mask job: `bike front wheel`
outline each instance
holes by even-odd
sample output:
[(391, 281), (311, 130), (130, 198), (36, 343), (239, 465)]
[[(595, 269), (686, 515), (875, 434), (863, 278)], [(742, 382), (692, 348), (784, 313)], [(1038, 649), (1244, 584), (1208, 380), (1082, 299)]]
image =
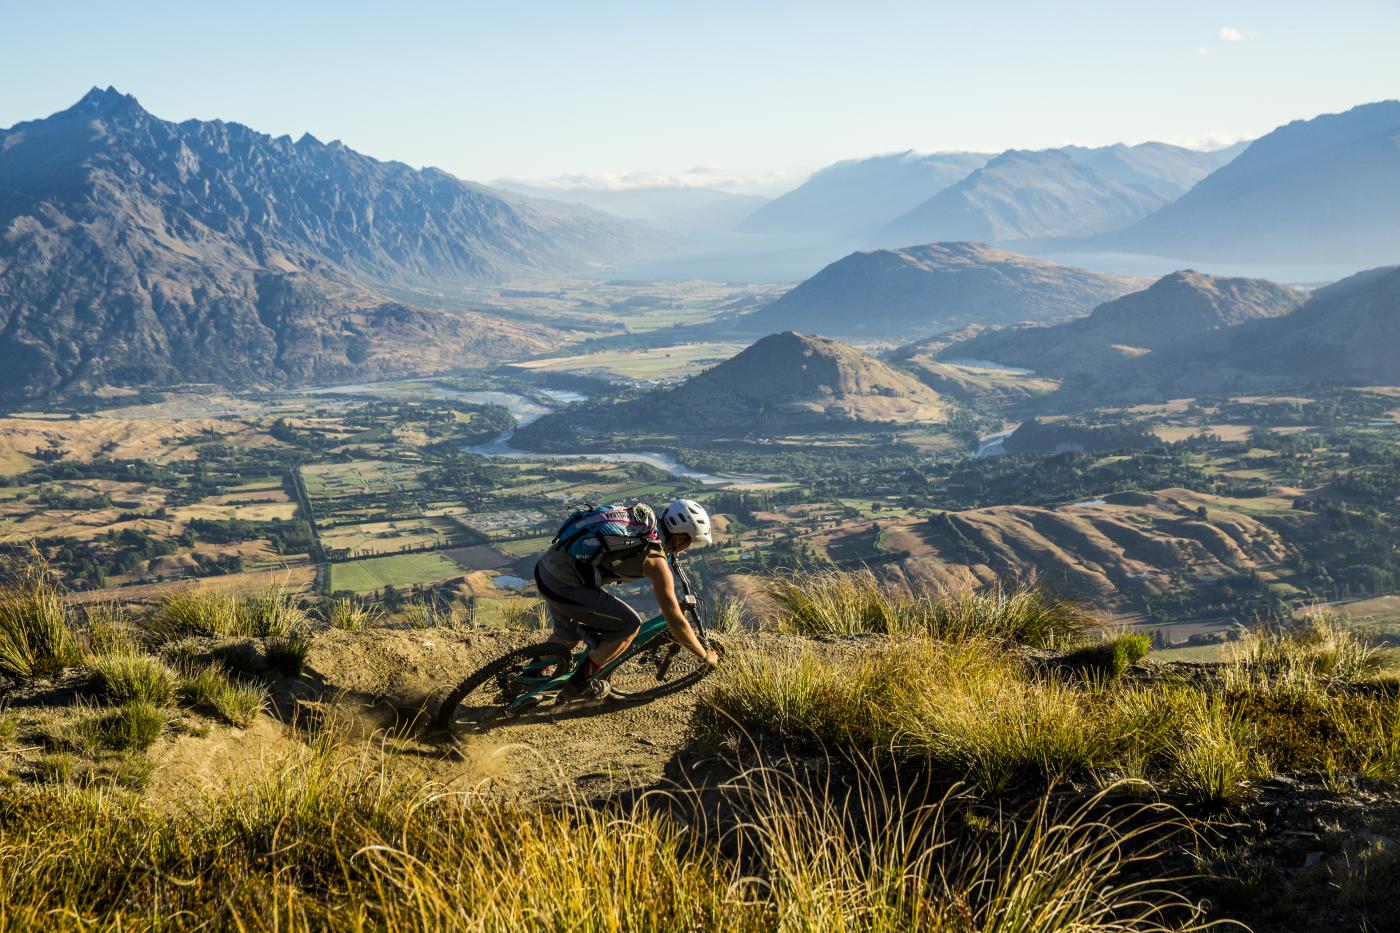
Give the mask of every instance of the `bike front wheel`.
[(517, 649), (477, 670), (446, 696), (435, 718), (435, 725), (456, 735), (480, 733), (539, 704), (545, 697), (534, 698), (523, 705), (515, 704), (520, 697), (569, 672), (573, 665), (572, 654), (567, 647), (546, 643)]
[[(612, 671), (608, 678), (613, 690), (621, 699), (645, 701), (676, 693), (697, 683), (712, 671), (710, 665), (690, 651), (667, 637), (656, 641), (625, 661)], [(722, 657), (723, 649), (713, 642), (709, 647)]]

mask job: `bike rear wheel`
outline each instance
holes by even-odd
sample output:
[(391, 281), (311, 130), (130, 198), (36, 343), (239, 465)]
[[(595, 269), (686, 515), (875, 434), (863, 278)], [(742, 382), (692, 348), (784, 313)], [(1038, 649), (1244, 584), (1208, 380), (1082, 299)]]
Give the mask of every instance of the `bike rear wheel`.
[[(612, 671), (608, 678), (614, 692), (622, 699), (649, 700), (672, 694), (688, 688), (707, 676), (712, 669), (704, 660), (669, 638), (661, 638), (625, 661)], [(724, 652), (719, 645), (711, 643), (710, 647), (722, 656)]]
[(434, 721), (437, 726), (454, 734), (469, 734), (481, 732), (534, 706), (516, 708), (511, 705), (518, 697), (568, 672), (573, 666), (572, 654), (567, 647), (546, 643), (517, 649), (475, 671), (446, 696)]

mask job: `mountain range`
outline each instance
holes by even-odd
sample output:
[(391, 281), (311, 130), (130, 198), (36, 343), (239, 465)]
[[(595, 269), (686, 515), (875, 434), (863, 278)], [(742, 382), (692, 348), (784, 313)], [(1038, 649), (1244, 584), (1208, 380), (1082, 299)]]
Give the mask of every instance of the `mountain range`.
[(1135, 251), (1195, 260), (1313, 263), (1343, 263), (1352, 269), (1400, 260), (1400, 101), (1392, 100), (1363, 105), (1341, 113), (1292, 122), (1256, 140), (1236, 158), (1207, 177), (1180, 198), (1118, 234), (1085, 244), (1086, 249)]
[(1206, 334), (1252, 321), (1288, 314), (1304, 302), (1305, 293), (1266, 280), (1218, 277), (1187, 270), (1166, 275), (1149, 287), (1102, 304), (1085, 317), (1055, 325), (1028, 326), (986, 331), (944, 347), (939, 355), (943, 360), (968, 359), (986, 360), (1060, 378), (1073, 374), (1102, 374), (1104, 370), (1152, 352), (1159, 352)]
[(1120, 230), (1173, 200), (1236, 154), (1238, 149), (1204, 152), (1158, 143), (1131, 146), (1119, 145), (1101, 148), (1070, 147), (1037, 151), (1009, 150), (884, 226), (873, 239), (876, 245), (891, 246), (947, 240), (1002, 242), (1033, 238), (1080, 237)]
[(800, 186), (758, 209), (738, 227), (741, 233), (809, 237), (820, 236), (863, 243), (895, 217), (960, 180), (986, 163), (990, 155), (966, 152), (924, 153), (906, 152), (838, 162), (815, 173)]
[(638, 252), (655, 236), (635, 225), (586, 208), (531, 200), (458, 180), (445, 172), (377, 161), (335, 142), (267, 136), (235, 123), (159, 120), (128, 95), (95, 88), (71, 109), (0, 132), (0, 398), (15, 400), (90, 389), (98, 385), (203, 381), (231, 385), (337, 379), (478, 363), (550, 341), (552, 334), (477, 314), (443, 311), (386, 297), (382, 289), (442, 288), (457, 283), (501, 279), (526, 271), (577, 269)]
[(838, 261), (739, 322), (743, 328), (757, 333), (799, 328), (839, 337), (886, 339), (925, 335), (971, 323), (984, 324), (1061, 320), (1084, 314), (1097, 305), (1141, 288), (1142, 280), (1101, 274), (1006, 252), (984, 244), (952, 242), (897, 249), (857, 252)]

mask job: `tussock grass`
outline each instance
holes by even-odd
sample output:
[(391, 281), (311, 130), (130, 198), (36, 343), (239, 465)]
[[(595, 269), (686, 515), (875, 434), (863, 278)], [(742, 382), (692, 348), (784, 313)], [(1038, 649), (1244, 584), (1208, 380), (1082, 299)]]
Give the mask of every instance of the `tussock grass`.
[(269, 669), (277, 671), (289, 676), (300, 676), (312, 643), (310, 636), (303, 634), (287, 634), (266, 639), (265, 652)]
[(55, 786), (0, 800), (0, 824), (19, 829), (0, 838), (0, 899), (13, 926), (53, 929), (148, 928), (463, 930), (571, 930), (884, 931), (1203, 930), (1202, 912), (1166, 882), (1151, 879), (1151, 858), (1181, 825), (1169, 812), (1142, 808), (1113, 813), (1100, 798), (1061, 813), (1046, 799), (1022, 818), (998, 817), (981, 829), (967, 830), (957, 797), (931, 801), (882, 783), (872, 770), (851, 793), (835, 793), (771, 771), (747, 772), (732, 783), (753, 817), (728, 831), (701, 822), (688, 826), (645, 801), (613, 808), (524, 806), (398, 779), (371, 758), (340, 760), (325, 750), (220, 800), (211, 813), (163, 817), (122, 795)]
[(232, 725), (247, 728), (267, 706), (268, 690), (260, 685), (231, 679), (217, 664), (187, 668), (179, 678), (178, 694), (182, 702), (198, 710), (214, 713)]
[(223, 592), (186, 590), (173, 592), (163, 597), (153, 612), (140, 621), (143, 629), (158, 641), (164, 643), (192, 637), (216, 637), (246, 634), (242, 601), (232, 594)]
[(764, 735), (803, 746), (919, 764), (984, 794), (1000, 794), (1024, 785), (1114, 774), (1150, 779), (1196, 803), (1217, 804), (1235, 799), (1249, 780), (1263, 772), (1266, 762), (1247, 730), (1229, 718), (1223, 706), (1190, 687), (1165, 685), (1112, 688), (1105, 684), (1034, 675), (990, 641), (941, 642), (919, 636), (891, 640), (856, 657), (836, 657), (810, 649), (785, 652), (739, 652), (726, 659), (701, 707), (701, 736), (724, 744)]
[(454, 626), (456, 620), (450, 606), (434, 601), (412, 601), (404, 605), (401, 611), (402, 620), (411, 628), (422, 629)]
[(175, 696), (175, 673), (159, 659), (126, 648), (117, 652), (90, 657), (86, 662), (92, 673), (93, 687), (108, 702), (121, 703), (135, 700), (144, 701), (158, 706), (168, 704)]
[(1261, 693), (1286, 695), (1295, 697), (1326, 694), (1331, 680), (1360, 681), (1373, 676), (1380, 669), (1380, 656), (1377, 648), (1348, 627), (1335, 615), (1324, 610), (1313, 610), (1299, 624), (1252, 632), (1239, 641), (1229, 645), (1223, 670), (1227, 690), (1238, 693)]
[(709, 630), (721, 634), (731, 634), (741, 632), (747, 629), (746, 621), (747, 609), (744, 601), (737, 599), (726, 599), (717, 606), (709, 620)]
[(330, 602), (324, 614), (325, 622), (329, 627), (348, 631), (363, 631), (382, 624), (384, 613), (378, 606), (368, 606), (355, 599), (339, 598)]
[(50, 677), (81, 662), (81, 655), (55, 578), (45, 562), (35, 556), (7, 568), (6, 579), (0, 585), (0, 673), (23, 678)]
[(86, 724), (97, 744), (104, 748), (117, 751), (148, 749), (159, 738), (166, 726), (166, 716), (154, 705), (144, 700), (131, 700), (89, 720)]
[(1267, 765), (1248, 738), (1246, 724), (1219, 698), (1193, 694), (1190, 703), (1176, 710), (1184, 725), (1173, 739), (1170, 781), (1190, 798), (1206, 804), (1219, 805), (1237, 800), (1248, 780), (1267, 771)]
[(102, 601), (90, 604), (82, 610), (82, 626), (86, 633), (88, 651), (93, 654), (113, 654), (138, 650), (140, 646), (139, 630), (133, 625), (129, 613), (114, 601)]
[(1123, 676), (1132, 665), (1146, 657), (1150, 650), (1151, 638), (1143, 633), (1129, 632), (1104, 641), (1083, 646), (1067, 653), (1061, 658), (1060, 665), (1069, 670), (1078, 672), (1086, 676), (1113, 679)]
[(792, 573), (773, 577), (762, 593), (772, 608), (772, 621), (780, 631), (806, 635), (890, 634), (895, 635), (921, 634), (943, 639), (990, 639), (1049, 649), (1074, 644), (1102, 627), (1081, 605), (1055, 597), (1041, 587), (971, 589), (915, 595), (882, 580), (869, 570), (855, 571), (828, 570)]
[(295, 595), (280, 589), (248, 597), (241, 597), (229, 592), (184, 590), (167, 595), (140, 623), (144, 631), (158, 643), (163, 644), (193, 637), (244, 637), (267, 638), (287, 636), (307, 631), (310, 621)]
[(297, 596), (286, 590), (274, 589), (249, 598), (244, 603), (245, 631), (235, 633), (261, 638), (280, 638), (301, 634), (310, 628), (310, 618), (301, 607)]
[(550, 628), (546, 606), (543, 600), (515, 600), (501, 607), (500, 626), (508, 629), (520, 629), (538, 631)]
[(72, 779), (77, 765), (77, 758), (69, 752), (53, 752), (42, 755), (36, 760), (34, 765), (37, 777), (42, 781), (52, 784), (66, 784)]
[(875, 648), (856, 660), (838, 661), (810, 650), (786, 654), (746, 652), (727, 658), (705, 703), (702, 727), (710, 739), (729, 737), (737, 727), (850, 751), (928, 762), (983, 791), (996, 792), (1025, 777), (1055, 779), (1089, 767), (1107, 754), (1108, 737), (1079, 692), (1057, 680), (1030, 680), (1013, 660), (986, 641), (939, 642), (909, 637)]

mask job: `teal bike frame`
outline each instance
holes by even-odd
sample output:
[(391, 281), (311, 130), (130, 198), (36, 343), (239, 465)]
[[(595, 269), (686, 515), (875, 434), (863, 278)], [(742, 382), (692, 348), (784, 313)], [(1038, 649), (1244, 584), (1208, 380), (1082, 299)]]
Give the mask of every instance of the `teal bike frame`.
[[(530, 676), (528, 669), (517, 678), (519, 683), (530, 688), (515, 697), (504, 709), (509, 712), (515, 712), (533, 703), (543, 695), (561, 689), (584, 662), (593, 648), (593, 643), (572, 654), (573, 662), (567, 671), (554, 677)], [(629, 647), (592, 676), (606, 677), (619, 666), (649, 648), (661, 637), (669, 634), (669, 627), (663, 615), (658, 615), (642, 623)], [(698, 599), (693, 595), (688, 577), (673, 555), (668, 559), (678, 588), (682, 591), (678, 598), (695, 634), (703, 646), (707, 644), (707, 634), (701, 616)], [(666, 669), (674, 658), (672, 654), (658, 671), (658, 679), (664, 677)], [(676, 643), (678, 651), (688, 650)]]

